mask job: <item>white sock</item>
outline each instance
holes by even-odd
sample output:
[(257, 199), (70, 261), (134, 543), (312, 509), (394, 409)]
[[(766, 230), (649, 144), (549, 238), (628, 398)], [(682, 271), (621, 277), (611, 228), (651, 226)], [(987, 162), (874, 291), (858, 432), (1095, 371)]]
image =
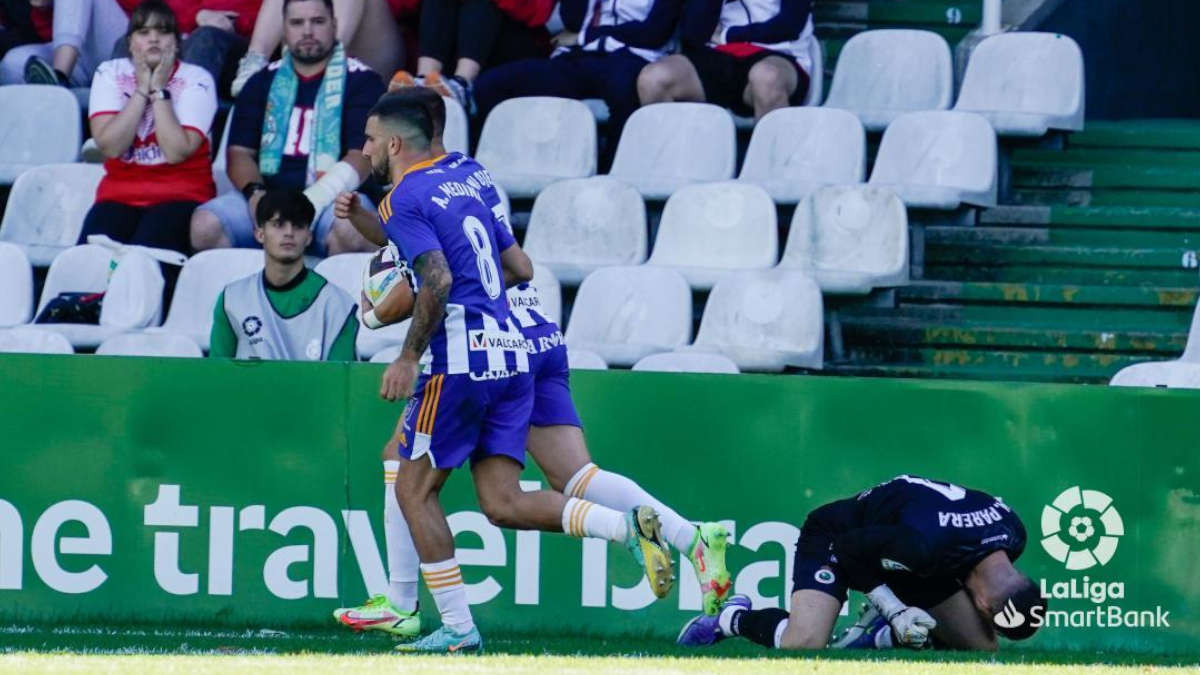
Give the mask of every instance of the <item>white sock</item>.
[(695, 526), (648, 493), (634, 481), (622, 475), (602, 470), (592, 462), (580, 469), (568, 482), (563, 491), (566, 496), (586, 499), (624, 513), (638, 506), (647, 505), (653, 507), (659, 515), (663, 535), (672, 546), (687, 555), (690, 551), (697, 530)]
[(459, 635), (467, 633), (475, 627), (470, 610), (465, 587), (459, 566), (454, 557), (444, 561), (428, 564), (421, 563), (420, 567), (427, 588), (433, 597), (445, 626)]
[(413, 611), (417, 610), (418, 594), (419, 560), (407, 523), (402, 513), (395, 493), (394, 486), (399, 466), (399, 461), (383, 461), (385, 491), (384, 506), (385, 542), (388, 562), (389, 586), (387, 597), (396, 608), (406, 611)]
[(629, 534), (627, 522), (623, 513), (582, 499), (568, 498), (562, 514), (562, 525), (564, 533), (576, 537), (595, 537), (617, 542), (625, 542)]
[(789, 623), (788, 619), (785, 619), (779, 623), (776, 628), (773, 640), (775, 649), (781, 648), (781, 643), (782, 637)]
[(743, 606), (731, 604), (723, 609), (718, 616), (718, 626), (723, 635), (727, 637), (731, 637), (736, 635), (733, 629), (733, 621), (736, 615), (747, 610)]

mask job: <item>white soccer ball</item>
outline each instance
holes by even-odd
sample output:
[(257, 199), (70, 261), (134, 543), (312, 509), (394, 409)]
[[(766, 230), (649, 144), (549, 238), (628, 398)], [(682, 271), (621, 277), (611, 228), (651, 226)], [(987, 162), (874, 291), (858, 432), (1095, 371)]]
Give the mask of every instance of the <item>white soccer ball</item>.
[(412, 290), (410, 284), (407, 273), (407, 263), (403, 260), (394, 244), (390, 243), (370, 257), (364, 267), (363, 274), (363, 292), (372, 305), (378, 305), (397, 285), (402, 285)]

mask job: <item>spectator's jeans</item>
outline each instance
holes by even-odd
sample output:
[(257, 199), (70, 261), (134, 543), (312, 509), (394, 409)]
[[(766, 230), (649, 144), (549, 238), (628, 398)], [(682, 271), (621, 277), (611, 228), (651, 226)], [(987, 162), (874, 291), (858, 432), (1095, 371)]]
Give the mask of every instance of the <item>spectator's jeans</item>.
[(30, 56), (37, 55), (49, 61), (56, 47), (64, 45), (75, 47), (79, 53), (74, 70), (69, 76), (73, 86), (89, 86), (96, 67), (111, 57), (115, 43), (125, 35), (128, 25), (128, 16), (115, 0), (73, 0), (55, 3), (53, 18), (53, 43), (25, 45), (11, 49), (0, 63), (0, 84), (24, 83), (24, 65)]
[(248, 41), (235, 33), (208, 26), (204, 26), (191, 33), (184, 42), (181, 55), (183, 61), (202, 67), (210, 73), (218, 87), (218, 96), (226, 95), (230, 84), (236, 72), (236, 64), (248, 47)]

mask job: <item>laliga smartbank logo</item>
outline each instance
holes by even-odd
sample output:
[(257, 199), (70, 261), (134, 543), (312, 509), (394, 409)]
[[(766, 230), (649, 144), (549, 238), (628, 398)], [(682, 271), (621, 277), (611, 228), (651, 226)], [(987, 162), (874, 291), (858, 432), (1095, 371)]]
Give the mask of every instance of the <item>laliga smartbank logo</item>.
[[(1011, 601), (993, 618), (996, 625), (1008, 629), (1018, 628), (1028, 623), (1033, 627), (1108, 628), (1169, 628), (1169, 612), (1158, 606), (1151, 610), (1127, 610), (1111, 601), (1126, 599), (1126, 590), (1124, 582), (1099, 580), (1085, 576), (1058, 580), (1040, 579), (1041, 596), (1051, 601), (1051, 608), (1034, 607), (1030, 616), (1025, 616)], [(1125, 534), (1124, 523), (1110, 496), (1102, 492), (1074, 486), (1063, 491), (1043, 509), (1041, 521), (1042, 547), (1051, 558), (1062, 564), (1067, 571), (1076, 572), (1106, 565), (1114, 558), (1121, 537)], [(1076, 607), (1081, 601), (1090, 605), (1082, 609)]]

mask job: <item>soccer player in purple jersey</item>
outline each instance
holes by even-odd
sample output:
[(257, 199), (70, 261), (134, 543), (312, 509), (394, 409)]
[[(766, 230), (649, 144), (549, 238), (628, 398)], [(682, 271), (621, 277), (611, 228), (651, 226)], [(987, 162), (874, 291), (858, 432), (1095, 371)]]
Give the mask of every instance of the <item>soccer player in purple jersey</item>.
[[(412, 397), (404, 413), (396, 493), (420, 558), (422, 574), (443, 618), (443, 627), (422, 639), (397, 648), (406, 651), (464, 651), (480, 649), (482, 641), (471, 615), (439, 493), (449, 473), (469, 460), (480, 505), (493, 523), (505, 527), (564, 532), (577, 537), (600, 537), (626, 544), (644, 567), (657, 595), (666, 595), (672, 580), (671, 563), (654, 508), (644, 505), (625, 513), (553, 491), (523, 492), (518, 484), (534, 393), (524, 338), (511, 322), (504, 290), (501, 259), (521, 253), (510, 239), (498, 240), (491, 224), (494, 214), (480, 193), (491, 181), (484, 167), (459, 153), (434, 155), (432, 121), (425, 107), (397, 97), (383, 97), (368, 117), (364, 153), (370, 158), (377, 179), (395, 186), (379, 207), (384, 230), (413, 268), (418, 285), (410, 328), (400, 355), (385, 371), (380, 395), (391, 401)], [(428, 371), (418, 376), (418, 362), (427, 349), (433, 357)]]

